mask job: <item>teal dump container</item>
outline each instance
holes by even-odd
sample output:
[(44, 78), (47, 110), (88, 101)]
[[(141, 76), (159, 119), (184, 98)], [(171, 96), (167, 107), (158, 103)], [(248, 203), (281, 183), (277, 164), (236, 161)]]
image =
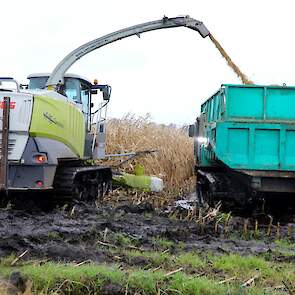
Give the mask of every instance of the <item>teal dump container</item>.
[(248, 85), (222, 85), (222, 87), (201, 106), (201, 114), (198, 120), (197, 151), (198, 165), (201, 167), (213, 167), (217, 165), (223, 164), (232, 169), (242, 170), (295, 171), (295, 87), (268, 86)]

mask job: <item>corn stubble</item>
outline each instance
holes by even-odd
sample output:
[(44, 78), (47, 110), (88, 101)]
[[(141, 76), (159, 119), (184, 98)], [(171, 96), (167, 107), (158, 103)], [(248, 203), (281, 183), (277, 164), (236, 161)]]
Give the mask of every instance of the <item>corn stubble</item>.
[(182, 187), (186, 180), (193, 176), (194, 159), (193, 154), (193, 141), (188, 136), (184, 129), (173, 126), (160, 125), (152, 122), (149, 116), (143, 117), (139, 117), (129, 114), (120, 119), (112, 119), (107, 122), (107, 138), (106, 149), (108, 154), (121, 153), (125, 153), (146, 150), (157, 150), (155, 153), (149, 154), (135, 159), (123, 166), (126, 172), (132, 171), (136, 164), (140, 164), (144, 166), (146, 175), (151, 175), (159, 177), (163, 179), (165, 184), (168, 188), (175, 187)]

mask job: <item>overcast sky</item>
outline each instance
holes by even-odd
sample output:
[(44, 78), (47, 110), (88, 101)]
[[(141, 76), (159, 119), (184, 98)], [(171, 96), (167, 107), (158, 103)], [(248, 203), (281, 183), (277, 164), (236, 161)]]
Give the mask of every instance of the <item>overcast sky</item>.
[[(21, 82), (25, 82), (28, 74), (35, 72), (51, 72), (55, 66), (64, 56), (77, 47), (91, 40), (114, 31), (143, 22), (160, 19), (165, 15), (169, 17), (188, 15), (202, 21), (223, 46), (237, 65), (257, 84), (280, 84), (295, 85), (294, 1), (232, 0), (225, 1), (171, 0), (156, 1), (114, 0), (100, 1), (96, 0), (72, 1), (53, 0), (47, 1), (34, 0), (18, 1), (14, 0), (6, 1), (1, 0), (1, 62), (0, 75), (14, 77)], [(128, 112), (142, 115), (150, 113), (156, 122), (184, 124), (193, 122), (199, 112), (200, 104), (224, 83), (241, 83), (220, 55), (209, 38), (203, 39), (197, 32), (184, 28), (176, 28), (145, 33), (139, 38), (133, 37), (113, 43), (95, 51), (79, 60), (69, 71), (112, 85), (113, 91), (109, 111), (110, 117), (120, 117)]]

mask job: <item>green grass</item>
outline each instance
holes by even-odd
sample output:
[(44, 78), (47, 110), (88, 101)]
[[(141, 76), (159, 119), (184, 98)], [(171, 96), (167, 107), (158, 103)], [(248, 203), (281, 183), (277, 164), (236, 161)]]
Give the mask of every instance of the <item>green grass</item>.
[(0, 265), (3, 266), (10, 266), (13, 261), (15, 260), (16, 256), (15, 254), (11, 254), (11, 255), (4, 257), (3, 256), (0, 260)]
[(163, 238), (158, 237), (153, 239), (153, 243), (155, 247), (160, 248), (166, 250), (164, 249), (168, 249), (176, 245), (175, 244), (173, 241)]
[(164, 276), (162, 272), (154, 272), (139, 270), (140, 271), (135, 271), (130, 273), (128, 277), (128, 287), (131, 289), (144, 291), (145, 294), (157, 294), (157, 286), (163, 284), (164, 280)]
[[(74, 294), (76, 295), (92, 293), (90, 294), (100, 294), (102, 286), (111, 283), (120, 285), (124, 289), (128, 288), (130, 294), (138, 293), (148, 295), (158, 294), (159, 290), (165, 294), (202, 295), (227, 294), (228, 287), (216, 284), (214, 281), (204, 278), (197, 278), (189, 276), (184, 273), (177, 273), (169, 277), (165, 276), (164, 272), (155, 272), (130, 269), (126, 271), (122, 271), (115, 267), (110, 267), (93, 264), (75, 267), (71, 264), (46, 263), (42, 265), (25, 265), (19, 268), (33, 283), (34, 288), (33, 291), (36, 294)], [(7, 267), (1, 267), (0, 270), (1, 275), (7, 275), (11, 272), (11, 268)], [(237, 287), (231, 287), (233, 291)]]
[(223, 255), (219, 257), (216, 258), (216, 257), (212, 259), (214, 267), (224, 270), (229, 271), (235, 271), (239, 273), (242, 272), (246, 272), (255, 270), (259, 270), (264, 271), (268, 269), (269, 265), (267, 261), (262, 258), (254, 256), (242, 256), (234, 254), (229, 254), (231, 255)]
[[(214, 282), (206, 279), (190, 277), (183, 273), (174, 275), (169, 278), (165, 276), (164, 272), (155, 272), (131, 269), (123, 271), (115, 267), (110, 267), (92, 264), (76, 267), (72, 264), (46, 263), (42, 265), (27, 264), (17, 268), (32, 281), (34, 287), (33, 291), (37, 294), (60, 294), (55, 292), (59, 291), (62, 294), (85, 294), (90, 291), (94, 294), (100, 294), (101, 288), (108, 283), (118, 284), (124, 288), (128, 286), (129, 294), (134, 294), (137, 290), (141, 294), (152, 295), (157, 294), (158, 290), (167, 290), (168, 294), (220, 294), (224, 294), (224, 287), (216, 285), (216, 287)], [(0, 274), (8, 276), (12, 268), (4, 266), (0, 268)], [(216, 291), (218, 293), (212, 293), (212, 290)], [(204, 290), (201, 293), (197, 290)]]
[(226, 278), (236, 276), (242, 283), (253, 277), (258, 276), (257, 280), (262, 286), (267, 285), (273, 286), (282, 284), (283, 279), (295, 283), (295, 268), (294, 264), (290, 263), (270, 261), (262, 255), (258, 257), (253, 255), (243, 256), (235, 254), (226, 254), (218, 256), (215, 256), (211, 254), (203, 255), (192, 252), (181, 253), (172, 255), (168, 252), (161, 252), (155, 251), (151, 252), (131, 251), (124, 251), (124, 257), (144, 257), (147, 261), (147, 265), (142, 266), (146, 268), (153, 268), (160, 267), (169, 271), (182, 266), (188, 274), (205, 272), (208, 277), (221, 280), (225, 277)]
[[(217, 284), (210, 280), (206, 278), (195, 278), (189, 277), (183, 273), (178, 273), (173, 276), (173, 277), (170, 284), (169, 289), (171, 292), (171, 294), (179, 294), (196, 295), (201, 294), (199, 295), (206, 294), (210, 295), (221, 294), (227, 294), (228, 289), (226, 286), (220, 285)], [(234, 289), (236, 288), (232, 288), (230, 289)]]
[(113, 233), (111, 237), (111, 242), (118, 246), (125, 247), (127, 246), (132, 245), (132, 239), (126, 235), (121, 233)]
[[(48, 292), (56, 289), (67, 280), (66, 286), (68, 291), (72, 289), (77, 291), (76, 292), (85, 290), (85, 286), (94, 286), (97, 291), (106, 282), (110, 282), (115, 283), (124, 279), (124, 274), (116, 267), (109, 267), (102, 265), (89, 264), (76, 267), (72, 264), (65, 264), (49, 262), (41, 265), (33, 264), (26, 264), (18, 268), (26, 276), (33, 281), (35, 292)], [(0, 270), (1, 275), (7, 275), (15, 268), (7, 267), (1, 267)]]
[(180, 265), (181, 266), (188, 266), (196, 268), (201, 268), (206, 266), (205, 260), (200, 257), (200, 256), (196, 254), (191, 252), (187, 252), (187, 253), (180, 254), (179, 256), (176, 256), (176, 263)]
[[(42, 264), (35, 262), (25, 262), (17, 267), (11, 267), (12, 256), (2, 259), (0, 265), (0, 276), (8, 276), (13, 270), (19, 270), (32, 280), (35, 294), (66, 294), (70, 295), (91, 294), (100, 294), (103, 287), (111, 283), (118, 285), (125, 291), (126, 287), (130, 295), (136, 293), (146, 295), (161, 294), (174, 295), (179, 294), (188, 295), (239, 294), (244, 295), (283, 294), (275, 291), (273, 287), (281, 285), (283, 280), (288, 282), (291, 287), (295, 280), (294, 263), (280, 263), (255, 256), (241, 256), (232, 254), (219, 256), (198, 254), (193, 252), (182, 253), (178, 255), (166, 252), (148, 251), (144, 252), (124, 249), (122, 253), (126, 258), (139, 257), (144, 257), (149, 263), (147, 271), (137, 266), (123, 265), (124, 270), (116, 266), (99, 265), (94, 263), (82, 265), (77, 267), (73, 264), (66, 264), (49, 262)], [(255, 286), (244, 288), (240, 286), (255, 275), (259, 275), (255, 281)], [(219, 282), (231, 277), (235, 278), (226, 283), (219, 284)], [(181, 268), (177, 273), (168, 275), (172, 271)], [(158, 266), (162, 267), (155, 271)], [(197, 274), (202, 274), (201, 278)]]
[(276, 246), (276, 247), (280, 248), (289, 249), (295, 249), (295, 243), (290, 241), (289, 239), (282, 239), (280, 240), (275, 240), (274, 242)]
[(148, 261), (150, 267), (157, 267), (161, 266), (163, 268), (169, 269), (171, 268), (184, 266), (182, 267), (190, 267), (195, 269), (205, 267), (206, 263), (204, 259), (200, 256), (192, 252), (183, 253), (178, 255), (173, 255), (169, 254), (169, 252), (147, 251), (146, 252), (134, 250), (130, 250), (128, 251), (124, 251), (124, 255), (128, 258), (138, 257), (142, 257)]
[(166, 253), (154, 251), (149, 251), (145, 252), (134, 250), (131, 251), (126, 251), (125, 250), (124, 255), (130, 258), (137, 257), (142, 257), (146, 259), (150, 264), (150, 266), (155, 267), (157, 267), (161, 265), (166, 265), (171, 263), (171, 259), (172, 259), (171, 255), (168, 254), (170, 253)]
[[(127, 248), (130, 246), (138, 246), (140, 242), (138, 239), (123, 233), (117, 232), (108, 232), (106, 236), (106, 240), (103, 239), (104, 242), (108, 243), (120, 248)], [(104, 232), (102, 232), (100, 237), (101, 241), (104, 235)], [(98, 246), (101, 247), (101, 245)]]
[(47, 236), (52, 240), (61, 240), (61, 237), (59, 233), (55, 231), (52, 231), (48, 232)]
[(294, 264), (290, 263), (279, 263), (271, 262), (266, 260), (262, 257), (252, 256), (242, 256), (234, 254), (228, 255), (223, 255), (219, 257), (210, 257), (214, 268), (218, 269), (223, 271), (231, 276), (237, 276), (243, 279), (254, 277), (256, 275), (258, 275), (259, 279), (270, 285), (281, 284), (283, 280), (287, 280), (295, 283), (295, 268)]
[(242, 282), (244, 282), (257, 275), (258, 276), (257, 281), (261, 286), (270, 286), (281, 285), (283, 281), (295, 282), (295, 268), (294, 264), (281, 262), (269, 261), (262, 256), (260, 257), (252, 255), (242, 256), (235, 254), (216, 256), (210, 255), (207, 257), (201, 255), (193, 252), (182, 253), (178, 255), (172, 255), (168, 253), (154, 252), (147, 253), (143, 252), (136, 254), (147, 258), (154, 267), (159, 266), (169, 270), (174, 269), (182, 266), (186, 272), (190, 273), (194, 272), (199, 273), (205, 272), (209, 278), (227, 277), (227, 278), (235, 276)]

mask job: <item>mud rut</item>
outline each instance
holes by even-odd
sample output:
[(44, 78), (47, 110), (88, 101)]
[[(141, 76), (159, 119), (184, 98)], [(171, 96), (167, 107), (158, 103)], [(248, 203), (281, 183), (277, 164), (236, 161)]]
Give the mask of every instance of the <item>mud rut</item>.
[[(122, 234), (134, 242), (137, 248), (149, 250), (155, 249), (154, 238), (163, 238), (173, 241), (175, 245), (182, 243), (182, 251), (196, 250), (203, 253), (209, 251), (218, 254), (230, 253), (251, 254), (257, 254), (274, 252), (275, 246), (273, 239), (247, 240), (233, 237), (225, 231), (222, 225), (218, 225), (218, 232), (216, 232), (216, 224), (208, 222), (205, 226), (199, 224), (194, 221), (181, 220), (171, 217), (171, 212), (167, 214), (164, 209), (154, 209), (150, 202), (144, 202), (138, 205), (117, 203), (116, 205), (107, 202), (97, 206), (93, 203), (87, 203), (72, 204), (53, 209), (35, 208), (30, 205), (26, 208), (0, 208), (0, 258), (12, 254), (18, 255), (27, 250), (29, 250), (23, 259), (35, 259), (61, 261), (71, 261), (78, 262), (89, 260), (96, 262), (118, 263), (117, 259), (108, 243), (101, 242), (115, 234)], [(233, 217), (227, 227), (233, 232), (242, 230), (244, 223), (244, 218), (238, 217)], [(295, 261), (295, 246), (289, 250), (288, 261)], [(282, 224), (279, 231), (283, 235), (287, 235), (287, 224)], [(290, 239), (295, 242), (295, 226)], [(274, 259), (286, 259), (276, 256), (274, 253)], [(131, 263), (123, 259), (120, 263)]]

